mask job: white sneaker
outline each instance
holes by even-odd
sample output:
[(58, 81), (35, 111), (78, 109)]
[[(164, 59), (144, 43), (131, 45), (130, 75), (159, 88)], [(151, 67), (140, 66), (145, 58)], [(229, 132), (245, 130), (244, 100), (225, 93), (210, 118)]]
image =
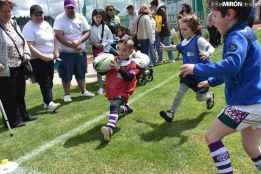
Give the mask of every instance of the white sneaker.
[(60, 103), (56, 103), (52, 101), (51, 101), (48, 106), (47, 108), (49, 112), (55, 112), (57, 108), (61, 105)]
[(99, 95), (103, 95), (104, 93), (104, 89), (103, 88), (99, 88), (97, 92)]
[(70, 95), (65, 95), (64, 98), (64, 102), (71, 102), (72, 100)]
[(112, 128), (111, 128), (107, 126), (102, 126), (101, 129), (101, 133), (103, 134), (105, 142), (106, 141), (110, 141), (113, 131)]
[(88, 97), (94, 97), (95, 95), (95, 94), (87, 90), (86, 89), (84, 93), (81, 93), (81, 96)]

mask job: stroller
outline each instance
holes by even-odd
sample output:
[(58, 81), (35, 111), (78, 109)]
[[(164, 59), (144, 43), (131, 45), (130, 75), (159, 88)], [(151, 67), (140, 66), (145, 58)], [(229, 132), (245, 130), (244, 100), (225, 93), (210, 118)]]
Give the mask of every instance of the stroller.
[(150, 66), (149, 68), (150, 59), (147, 54), (142, 53), (139, 51), (135, 51), (130, 57), (131, 59), (135, 61), (135, 62), (139, 67), (141, 71), (137, 78), (138, 85), (142, 85), (142, 86), (146, 84), (147, 82), (152, 81), (154, 77), (153, 76), (153, 70)]
[(151, 67), (147, 67), (145, 68), (141, 68), (141, 72), (138, 77), (137, 81), (139, 85), (143, 86), (144, 85), (148, 82), (153, 80), (153, 69)]

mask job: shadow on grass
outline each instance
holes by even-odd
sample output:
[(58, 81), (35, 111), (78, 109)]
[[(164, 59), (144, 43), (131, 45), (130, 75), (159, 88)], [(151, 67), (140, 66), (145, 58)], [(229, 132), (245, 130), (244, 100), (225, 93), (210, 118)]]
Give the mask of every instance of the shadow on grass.
[[(98, 125), (93, 128), (87, 131), (87, 132), (77, 136), (73, 137), (69, 139), (64, 143), (64, 147), (66, 148), (70, 148), (82, 144), (90, 142), (98, 141), (99, 143), (99, 145), (94, 149), (97, 150), (101, 149), (105, 147), (110, 143), (106, 141), (104, 141), (103, 136), (100, 131), (102, 125)], [(114, 134), (118, 132), (121, 129), (119, 128), (118, 128), (114, 130)]]
[[(54, 101), (55, 102), (61, 103), (61, 105), (57, 110), (57, 112), (59, 112), (59, 108), (69, 104), (71, 103), (80, 102), (84, 100), (88, 100), (93, 98), (91, 97), (81, 97), (80, 94), (80, 90), (78, 86), (76, 86), (69, 91), (72, 93), (79, 93), (79, 96), (75, 97), (72, 97), (72, 102), (66, 103), (64, 102), (62, 98)], [(34, 116), (39, 115), (41, 115), (49, 113), (46, 109), (43, 108), (43, 104), (39, 104), (41, 105), (38, 105), (28, 109), (27, 112)], [(96, 82), (86, 85), (88, 90), (94, 93), (98, 90), (98, 86), (99, 87), (97, 82)], [(55, 113), (56, 112), (52, 113), (55, 114)]]
[[(99, 87), (98, 82), (96, 82), (92, 83), (86, 84), (86, 88), (87, 90), (92, 92), (95, 93), (98, 89)], [(75, 87), (72, 89), (71, 90), (72, 93), (80, 93), (80, 91), (79, 87), (75, 86), (77, 87)]]
[(52, 114), (56, 114), (54, 113), (59, 112), (59, 109), (69, 104), (77, 102), (80, 102), (84, 100), (89, 100), (93, 98), (94, 97), (86, 97), (79, 96), (75, 97), (72, 97), (72, 102), (67, 102), (67, 103), (62, 100), (63, 99), (54, 100), (54, 102), (59, 103), (62, 105), (54, 112), (50, 112), (43, 108), (43, 104), (38, 105), (31, 108), (27, 110), (29, 114), (30, 113), (33, 116), (41, 115), (49, 113)]
[[(9, 132), (10, 133), (8, 128), (5, 127), (3, 120), (3, 119), (4, 118), (0, 118), (0, 134), (5, 132)], [(1, 117), (1, 113), (0, 116)]]
[(169, 123), (157, 124), (146, 121), (141, 120), (137, 120), (138, 123), (145, 124), (149, 126), (154, 129), (154, 130), (150, 132), (144, 133), (140, 135), (143, 140), (148, 142), (151, 141), (159, 141), (166, 137), (180, 137), (180, 139), (179, 143), (174, 146), (179, 146), (183, 144), (187, 141), (188, 137), (189, 136), (182, 135), (182, 132), (188, 130), (195, 128), (201, 122), (205, 116), (209, 114), (211, 112), (203, 112), (205, 113), (201, 113), (200, 115), (193, 119), (187, 119), (179, 120), (175, 121), (175, 118), (173, 123)]
[(3, 125), (2, 120), (0, 120), (1, 124), (0, 122), (0, 134), (4, 132), (9, 131), (5, 126), (4, 128), (4, 123)]

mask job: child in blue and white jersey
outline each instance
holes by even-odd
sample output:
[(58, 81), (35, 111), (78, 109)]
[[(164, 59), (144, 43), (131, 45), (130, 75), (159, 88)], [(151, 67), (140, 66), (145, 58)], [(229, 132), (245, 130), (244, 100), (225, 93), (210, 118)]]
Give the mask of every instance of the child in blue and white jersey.
[[(179, 21), (180, 23), (180, 29), (182, 34), (185, 39), (181, 43), (177, 45), (166, 46), (162, 45), (162, 48), (171, 49), (177, 50), (182, 53), (183, 57), (183, 64), (190, 63), (201, 63), (206, 64), (210, 62), (209, 57), (214, 51), (214, 49), (208, 41), (201, 36), (201, 28), (198, 19), (194, 16), (188, 16), (183, 18)], [(179, 89), (174, 99), (171, 109), (167, 111), (161, 111), (159, 115), (167, 121), (167, 122), (171, 122), (185, 94), (189, 88), (193, 90), (196, 93), (198, 101), (206, 101), (207, 109), (211, 109), (214, 105), (214, 93), (207, 91), (210, 89), (207, 87), (198, 87), (198, 84), (203, 81), (207, 80), (207, 78), (203, 78), (195, 75), (191, 75), (186, 77), (180, 77), (180, 84)]]

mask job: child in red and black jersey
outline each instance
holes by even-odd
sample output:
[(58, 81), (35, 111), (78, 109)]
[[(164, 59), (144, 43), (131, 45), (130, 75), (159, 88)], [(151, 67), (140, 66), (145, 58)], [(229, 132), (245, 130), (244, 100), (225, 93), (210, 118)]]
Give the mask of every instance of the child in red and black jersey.
[(140, 71), (137, 65), (134, 61), (129, 58), (133, 51), (134, 43), (132, 40), (127, 38), (128, 39), (121, 40), (117, 46), (117, 50), (118, 56), (116, 59), (116, 66), (111, 69), (106, 75), (105, 86), (105, 94), (110, 102), (110, 112), (108, 116), (108, 123), (104, 126), (102, 126), (101, 131), (103, 135), (105, 140), (109, 141), (110, 139), (119, 117), (119, 113), (123, 112), (123, 113), (127, 114), (132, 112), (132, 110), (127, 104), (129, 96), (133, 93), (136, 87), (137, 80), (136, 77)]

